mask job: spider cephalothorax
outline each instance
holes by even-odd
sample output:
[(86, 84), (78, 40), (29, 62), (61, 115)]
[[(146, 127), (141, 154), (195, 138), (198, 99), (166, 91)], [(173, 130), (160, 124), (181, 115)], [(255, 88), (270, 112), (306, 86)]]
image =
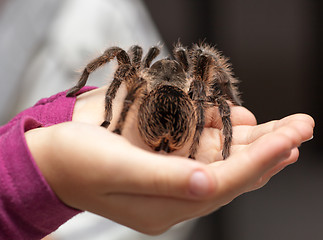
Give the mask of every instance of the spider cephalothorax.
[(190, 50), (178, 43), (173, 50), (174, 59), (164, 59), (157, 61), (151, 66), (152, 62), (160, 52), (159, 47), (151, 47), (146, 55), (142, 59), (143, 49), (135, 44), (127, 52), (118, 47), (112, 47), (108, 49), (99, 57), (95, 59), (87, 65), (77, 85), (67, 92), (67, 96), (73, 96), (86, 84), (89, 74), (102, 65), (116, 58), (118, 62), (118, 67), (115, 73), (114, 78), (106, 93), (105, 104), (105, 119), (101, 126), (108, 127), (112, 118), (112, 102), (122, 82), (126, 85), (127, 93), (124, 101), (123, 108), (114, 132), (121, 134), (129, 109), (135, 100), (139, 100), (138, 119), (138, 128), (142, 138), (153, 150), (169, 152), (182, 148), (191, 139), (190, 157), (195, 158), (201, 134), (205, 124), (205, 111), (212, 106), (218, 106), (223, 125), (223, 131), (224, 138), (222, 154), (224, 159), (229, 156), (232, 139), (232, 127), (230, 117), (230, 107), (227, 100), (237, 105), (241, 105), (237, 85), (237, 81), (233, 76), (230, 65), (224, 57), (214, 48), (206, 44), (195, 44)]

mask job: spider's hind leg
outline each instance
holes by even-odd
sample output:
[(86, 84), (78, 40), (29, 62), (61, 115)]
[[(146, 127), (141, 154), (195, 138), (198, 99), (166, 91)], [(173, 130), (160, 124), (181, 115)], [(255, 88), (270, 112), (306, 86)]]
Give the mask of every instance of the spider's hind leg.
[(233, 73), (231, 64), (229, 63), (227, 58), (222, 55), (218, 50), (206, 44), (200, 45), (195, 45), (192, 52), (197, 55), (204, 54), (208, 55), (212, 58), (213, 70), (213, 77), (212, 81), (213, 83), (211, 86), (214, 92), (220, 91), (222, 95), (224, 95), (226, 99), (231, 101), (233, 104), (241, 106), (242, 102), (240, 98), (240, 94), (238, 90), (237, 85), (239, 81), (235, 78)]
[[(142, 78), (141, 80), (136, 73), (140, 68), (142, 59), (143, 51), (142, 47), (141, 47), (137, 45), (132, 45), (128, 51), (128, 54), (131, 60), (132, 65), (133, 67), (129, 73), (124, 77), (127, 77), (126, 83), (127, 87), (127, 94), (124, 101), (122, 110), (119, 119), (115, 128), (113, 131), (115, 133), (121, 135), (127, 115), (130, 108), (134, 102), (137, 97), (137, 95), (143, 84)], [(152, 61), (156, 54), (160, 53), (152, 49), (152, 52), (146, 56), (145, 61)], [(144, 63), (149, 65), (150, 63), (151, 62), (147, 63)]]
[(222, 133), (224, 137), (223, 143), (222, 154), (223, 159), (226, 159), (230, 154), (230, 149), (232, 141), (232, 134), (233, 136), (232, 128), (232, 124), (230, 116), (231, 116), (231, 112), (229, 104), (228, 104), (224, 98), (220, 97), (216, 99), (217, 104), (218, 102), (218, 107), (223, 126)]

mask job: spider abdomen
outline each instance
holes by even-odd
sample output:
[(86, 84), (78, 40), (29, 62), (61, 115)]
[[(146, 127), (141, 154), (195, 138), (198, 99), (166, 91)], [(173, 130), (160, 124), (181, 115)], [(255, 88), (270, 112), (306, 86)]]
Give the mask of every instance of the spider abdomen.
[(196, 118), (193, 103), (186, 93), (177, 87), (168, 85), (160, 85), (151, 91), (144, 99), (138, 111), (138, 121), (139, 131), (143, 139), (151, 148), (159, 151), (162, 150), (169, 152), (182, 148), (185, 143), (191, 138), (193, 134), (192, 130), (196, 124)]

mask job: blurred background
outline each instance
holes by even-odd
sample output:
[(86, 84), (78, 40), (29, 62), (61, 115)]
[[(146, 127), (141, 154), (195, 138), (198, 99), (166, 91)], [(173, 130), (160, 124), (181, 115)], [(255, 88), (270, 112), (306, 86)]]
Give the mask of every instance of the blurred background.
[[(0, 123), (4, 124), (21, 110), (31, 105), (40, 98), (49, 96), (70, 87), (77, 81), (81, 69), (93, 58), (97, 56), (106, 48), (112, 45), (117, 45), (126, 48), (133, 44), (141, 44), (145, 49), (159, 42), (164, 44), (163, 56), (168, 55), (174, 44), (179, 39), (187, 46), (202, 40), (215, 45), (228, 57), (233, 65), (235, 74), (241, 81), (244, 105), (255, 114), (259, 123), (281, 118), (292, 113), (302, 112), (311, 114), (316, 121), (314, 140), (301, 146), (299, 161), (276, 176), (263, 189), (240, 196), (229, 205), (206, 217), (177, 226), (169, 232), (159, 237), (148, 237), (87, 213), (68, 223), (51, 236), (54, 239), (165, 239), (173, 240), (214, 239), (236, 240), (271, 239), (323, 239), (323, 211), (323, 147), (322, 142), (323, 102), (321, 98), (323, 87), (323, 33), (323, 4), (321, 0), (166, 0), (160, 1), (138, 0), (83, 0), (45, 1), (1, 0), (0, 5), (0, 100)], [(91, 77), (89, 84), (100, 86), (105, 84), (113, 68), (108, 66)]]

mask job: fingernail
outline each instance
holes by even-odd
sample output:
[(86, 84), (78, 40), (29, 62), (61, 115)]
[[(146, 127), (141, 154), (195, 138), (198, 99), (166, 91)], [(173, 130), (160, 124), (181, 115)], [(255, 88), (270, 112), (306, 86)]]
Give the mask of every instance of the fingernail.
[(206, 195), (208, 193), (210, 184), (209, 181), (208, 177), (201, 171), (197, 171), (193, 173), (190, 179), (190, 192), (194, 195), (199, 197), (202, 196)]

